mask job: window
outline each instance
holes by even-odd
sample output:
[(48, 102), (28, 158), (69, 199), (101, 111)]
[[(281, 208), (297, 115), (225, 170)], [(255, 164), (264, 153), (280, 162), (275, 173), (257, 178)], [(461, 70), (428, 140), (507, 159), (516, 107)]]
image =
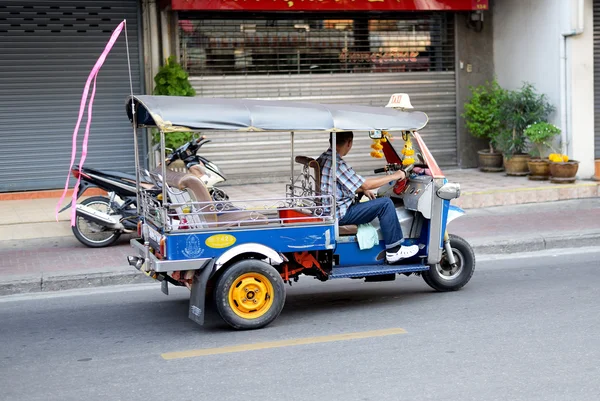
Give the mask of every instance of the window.
[(200, 19), (196, 17), (183, 15), (179, 22), (182, 62), (187, 71), (194, 76), (228, 75), (364, 73), (422, 71), (448, 71), (454, 69), (454, 35), (451, 20), (453, 14), (435, 13), (422, 14), (418, 13), (382, 15), (375, 17), (367, 13), (345, 17), (325, 19), (303, 15), (304, 19), (286, 18), (279, 14), (270, 19), (268, 15), (253, 18), (227, 19), (212, 18)]

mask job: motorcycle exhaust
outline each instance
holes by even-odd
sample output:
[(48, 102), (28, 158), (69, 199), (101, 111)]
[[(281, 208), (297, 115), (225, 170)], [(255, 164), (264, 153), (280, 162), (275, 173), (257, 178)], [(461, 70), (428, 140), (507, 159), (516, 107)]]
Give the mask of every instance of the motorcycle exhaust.
[(124, 230), (124, 225), (119, 221), (120, 217), (118, 215), (118, 219), (105, 213), (99, 211), (84, 205), (78, 204), (76, 207), (76, 216), (84, 218), (92, 222), (109, 228), (115, 230)]
[(143, 258), (135, 256), (129, 256), (127, 257), (129, 265), (134, 267), (138, 270), (140, 270), (143, 264), (144, 260)]

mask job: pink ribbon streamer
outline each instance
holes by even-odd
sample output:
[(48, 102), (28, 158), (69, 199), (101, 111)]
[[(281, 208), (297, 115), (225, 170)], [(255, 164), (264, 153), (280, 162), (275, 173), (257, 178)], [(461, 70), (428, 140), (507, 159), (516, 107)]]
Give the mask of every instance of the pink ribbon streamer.
[(71, 205), (71, 226), (75, 226), (76, 214), (76, 208), (77, 194), (80, 184), (81, 171), (87, 155), (88, 140), (92, 117), (92, 110), (96, 89), (96, 80), (98, 73), (115, 43), (125, 26), (126, 22), (124, 19), (116, 28), (113, 32), (104, 50), (96, 62), (89, 75), (84, 88), (80, 104), (79, 113), (72, 140), (72, 151), (70, 165), (66, 181), (64, 190), (56, 207), (55, 213), (56, 221), (58, 221), (59, 210), (68, 190), (69, 180), (76, 156), (77, 140), (78, 133), (86, 104), (90, 86), (93, 82), (92, 92), (89, 101), (86, 125), (82, 147), (82, 153), (79, 165), (79, 174), (73, 191)]

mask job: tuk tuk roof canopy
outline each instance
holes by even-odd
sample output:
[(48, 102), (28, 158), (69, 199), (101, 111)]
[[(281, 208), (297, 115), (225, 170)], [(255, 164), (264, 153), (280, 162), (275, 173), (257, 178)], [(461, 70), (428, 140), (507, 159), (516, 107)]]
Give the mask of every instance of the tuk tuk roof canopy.
[[(415, 111), (401, 111), (389, 108), (352, 105), (324, 104), (261, 100), (164, 96), (139, 95), (128, 98), (126, 108), (129, 119), (138, 126), (155, 127), (165, 132), (205, 130), (254, 131), (321, 131), (325, 132), (338, 131), (371, 131), (375, 130), (398, 131), (410, 131), (422, 129), (428, 122), (426, 113)], [(136, 122), (133, 121), (131, 106), (132, 98), (136, 112)]]

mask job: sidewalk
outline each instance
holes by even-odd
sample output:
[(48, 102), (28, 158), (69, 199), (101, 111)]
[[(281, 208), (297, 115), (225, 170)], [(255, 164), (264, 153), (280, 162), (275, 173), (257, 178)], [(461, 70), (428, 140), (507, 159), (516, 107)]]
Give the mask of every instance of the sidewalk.
[[(455, 170), (446, 172), (450, 181), (461, 182), (462, 196), (454, 203), (468, 210), (467, 215), (451, 223), (449, 231), (467, 239), (475, 249), (476, 254), (507, 253), (582, 246), (600, 246), (600, 202), (598, 182), (583, 181), (570, 185), (563, 185), (530, 181), (525, 178), (508, 177), (501, 174), (486, 174), (473, 170)], [(131, 252), (128, 242), (130, 236), (123, 236), (115, 246), (101, 249), (86, 248), (73, 237), (68, 222), (69, 212), (61, 213), (59, 224), (53, 219), (57, 198), (0, 202), (0, 295), (152, 281), (126, 264), (126, 258)], [(285, 183), (223, 187), (233, 199), (263, 198), (285, 195)]]
[[(487, 207), (546, 202), (574, 199), (595, 198), (600, 197), (600, 182), (588, 180), (577, 181), (573, 184), (554, 184), (543, 181), (532, 181), (524, 177), (509, 177), (502, 173), (483, 173), (476, 169), (445, 171), (449, 181), (461, 183), (461, 196), (452, 203), (467, 210)], [(0, 201), (0, 240), (14, 240), (73, 236), (67, 220), (71, 217), (68, 210), (60, 214), (58, 224), (55, 220), (54, 212), (58, 198), (43, 198), (39, 199), (11, 200)], [(235, 200), (271, 198), (285, 196), (285, 183), (267, 183), (221, 187)], [(69, 202), (71, 198), (67, 198), (64, 203)]]

